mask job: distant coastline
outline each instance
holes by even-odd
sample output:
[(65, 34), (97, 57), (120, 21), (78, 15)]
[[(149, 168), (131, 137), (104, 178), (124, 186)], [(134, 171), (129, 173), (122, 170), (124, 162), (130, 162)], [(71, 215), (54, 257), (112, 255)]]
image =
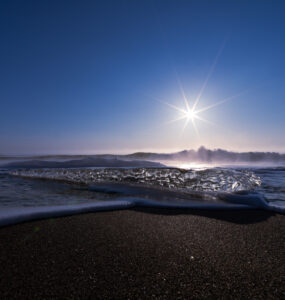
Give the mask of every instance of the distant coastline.
[(33, 156), (25, 155), (0, 155), (0, 161), (4, 162), (8, 160), (14, 161), (29, 160), (41, 160), (48, 161), (55, 160), (59, 161), (74, 160), (81, 160), (85, 162), (93, 160), (94, 163), (101, 165), (101, 160), (105, 164), (113, 160), (122, 161), (125, 166), (125, 161), (136, 160), (136, 161), (140, 160), (145, 163), (147, 161), (164, 161), (171, 160), (201, 163), (277, 163), (285, 163), (285, 154), (276, 152), (260, 152), (256, 151), (250, 152), (239, 152), (229, 151), (222, 149), (217, 149), (211, 150), (202, 146), (197, 150), (184, 150), (179, 152), (167, 153), (145, 152), (139, 152), (123, 155), (112, 154), (76, 155), (68, 155), (64, 154), (56, 155), (31, 155)]

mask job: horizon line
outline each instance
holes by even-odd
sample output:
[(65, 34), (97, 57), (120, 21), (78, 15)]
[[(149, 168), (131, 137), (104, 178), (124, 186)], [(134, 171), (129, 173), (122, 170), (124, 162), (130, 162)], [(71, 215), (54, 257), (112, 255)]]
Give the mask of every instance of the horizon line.
[(72, 153), (61, 152), (49, 153), (9, 153), (5, 154), (0, 152), (0, 157), (11, 156), (67, 156), (81, 156), (104, 155), (109, 155), (118, 156), (131, 155), (137, 153), (144, 153), (167, 154), (173, 154), (185, 151), (197, 151), (202, 148), (205, 148), (206, 150), (215, 151), (220, 150), (228, 152), (241, 153), (272, 153), (285, 154), (285, 150), (281, 151), (265, 150), (245, 150), (241, 151), (235, 150), (231, 150), (217, 147), (213, 148), (208, 148), (202, 145), (196, 148), (180, 149), (169, 151), (171, 150), (162, 150), (148, 149), (128, 151), (118, 152), (101, 151), (93, 152), (89, 151), (80, 153), (76, 152)]

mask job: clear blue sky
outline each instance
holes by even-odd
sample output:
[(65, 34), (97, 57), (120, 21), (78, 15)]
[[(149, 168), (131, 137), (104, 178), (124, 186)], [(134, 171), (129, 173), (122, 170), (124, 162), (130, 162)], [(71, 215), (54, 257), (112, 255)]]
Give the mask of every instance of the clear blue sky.
[[(268, 0), (182, 1), (177, 0), (169, 1), (142, 0), (132, 1), (58, 1), (1, 0), (0, 5), (0, 104), (0, 153), (99, 153), (106, 152), (119, 153), (150, 150), (167, 152), (204, 146), (211, 148), (219, 147), (239, 151), (254, 150), (285, 151), (285, 58), (285, 1)], [(167, 123), (177, 117), (177, 111), (155, 99), (180, 107), (185, 106), (177, 78), (179, 78), (191, 107), (204, 83), (219, 51), (219, 57), (196, 108), (205, 107), (242, 92), (240, 96), (199, 114), (215, 126), (196, 119), (197, 135), (191, 121), (182, 133), (185, 120)]]

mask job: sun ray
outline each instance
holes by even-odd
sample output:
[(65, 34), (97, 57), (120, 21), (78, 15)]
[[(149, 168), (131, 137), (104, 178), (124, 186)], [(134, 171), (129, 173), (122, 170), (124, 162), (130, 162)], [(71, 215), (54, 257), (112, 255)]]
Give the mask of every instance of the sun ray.
[(190, 120), (189, 118), (186, 118), (186, 120), (182, 129), (182, 133), (183, 135), (184, 131), (188, 124)]
[(213, 125), (215, 126), (216, 124), (212, 122), (210, 122), (210, 121), (205, 119), (200, 116), (199, 117), (196, 113), (195, 118), (204, 122), (208, 124)]
[(225, 44), (225, 42), (224, 41), (218, 52), (215, 58), (213, 63), (210, 68), (206, 78), (195, 101), (193, 107), (193, 109), (194, 111), (205, 89), (212, 74), (214, 70), (220, 56), (224, 48)]
[(185, 92), (182, 85), (180, 80), (176, 72), (176, 78), (181, 92), (186, 108), (188, 112), (190, 109), (189, 103), (185, 94)]
[(158, 98), (148, 94), (144, 94), (147, 96), (158, 102), (159, 102), (167, 106), (169, 106), (169, 107), (178, 111), (181, 113), (185, 114), (186, 112), (186, 110), (180, 108), (172, 104), (170, 104)]
[(224, 103), (230, 100), (228, 99), (224, 99), (226, 100), (223, 100), (208, 106), (198, 110), (195, 112), (199, 113), (203, 112), (215, 107)]
[(160, 100), (158, 99), (156, 100), (164, 104), (165, 105), (166, 105), (184, 114), (187, 112), (187, 111), (176, 106)]
[(181, 115), (181, 116), (175, 119), (169, 121), (164, 124), (170, 124), (176, 122), (185, 118), (185, 115)]
[(186, 99), (185, 93), (180, 79), (176, 70), (174, 70), (175, 75), (177, 83), (179, 87), (181, 93), (184, 99)]
[(192, 122), (193, 126), (196, 133), (198, 137), (200, 137), (197, 126), (196, 125), (195, 120), (193, 117)]
[(213, 104), (203, 108), (195, 111), (197, 113), (203, 112), (207, 110), (222, 104), (227, 102), (233, 99), (238, 97), (243, 94), (247, 92), (249, 90), (246, 90), (242, 92), (234, 95), (223, 100), (217, 102)]

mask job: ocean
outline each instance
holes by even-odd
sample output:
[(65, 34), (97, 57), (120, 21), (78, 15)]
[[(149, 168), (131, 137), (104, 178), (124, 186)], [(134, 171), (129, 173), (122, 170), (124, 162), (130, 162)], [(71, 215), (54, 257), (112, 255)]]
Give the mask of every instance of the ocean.
[(279, 165), (206, 165), (169, 162), (153, 162), (138, 160), (123, 160), (105, 157), (83, 157), (78, 158), (66, 157), (62, 158), (50, 157), (42, 159), (26, 158), (2, 158), (0, 166), (0, 226), (8, 225), (40, 218), (47, 218), (88, 212), (131, 208), (136, 207), (150, 207), (218, 210), (238, 210), (253, 209), (262, 209), (279, 213), (285, 213), (285, 166)]

